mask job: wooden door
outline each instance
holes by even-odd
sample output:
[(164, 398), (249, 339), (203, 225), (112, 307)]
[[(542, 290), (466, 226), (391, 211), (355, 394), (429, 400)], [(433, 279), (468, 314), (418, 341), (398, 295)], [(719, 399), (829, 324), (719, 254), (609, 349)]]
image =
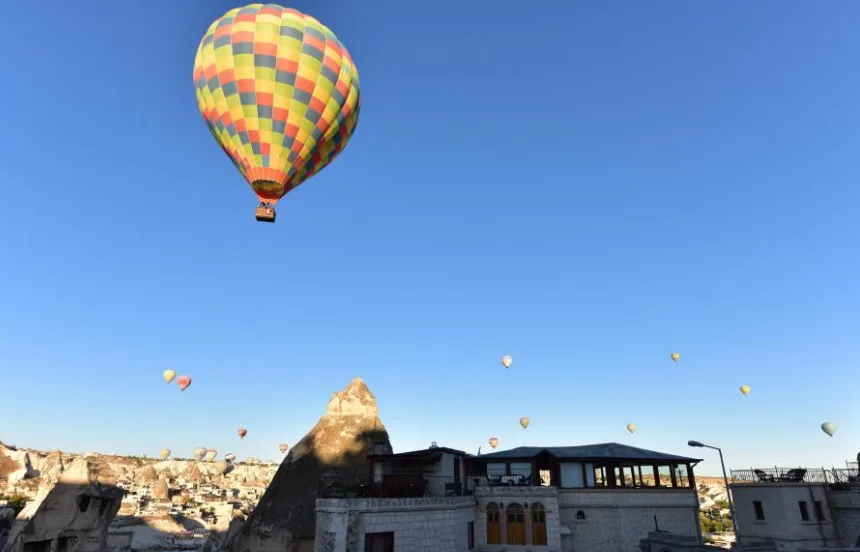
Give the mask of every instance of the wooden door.
[(538, 503), (532, 504), (531, 513), (532, 545), (547, 545), (547, 537), (546, 514), (542, 505)]
[(487, 540), (486, 544), (501, 544), (500, 513), (499, 507), (494, 503), (488, 504), (486, 513), (487, 519)]
[(507, 506), (507, 515), (506, 540), (507, 544), (518, 545), (526, 545), (525, 514), (523, 508), (520, 504), (514, 503)]

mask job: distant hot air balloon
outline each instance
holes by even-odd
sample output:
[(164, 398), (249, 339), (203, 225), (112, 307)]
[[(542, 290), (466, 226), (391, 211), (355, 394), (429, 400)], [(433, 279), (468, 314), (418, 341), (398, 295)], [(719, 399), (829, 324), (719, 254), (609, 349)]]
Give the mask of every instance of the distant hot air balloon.
[(830, 422), (826, 422), (821, 424), (821, 428), (823, 432), (825, 432), (828, 436), (832, 437), (835, 433), (837, 429), (837, 424)]
[(239, 428), (237, 432), (237, 433), (241, 440), (242, 439), (247, 435), (247, 430), (244, 428)]
[(630, 433), (634, 433), (636, 430), (636, 424), (632, 423), (630, 423), (626, 425), (627, 429)]
[(346, 146), (357, 125), (360, 108), (359, 82), (357, 69), (345, 47), (328, 28), (312, 17), (272, 4), (252, 4), (230, 10), (209, 27), (198, 47), (193, 71), (198, 107), (210, 131), (258, 197), (257, 221), (275, 222), (275, 204), (288, 193), (327, 166)]
[(167, 448), (160, 450), (160, 455), (162, 459), (162, 460), (166, 460), (170, 455), (171, 454), (171, 450)]
[(236, 456), (234, 453), (229, 453), (224, 456), (224, 459), (227, 463), (231, 463), (235, 460)]
[(506, 368), (510, 368), (513, 362), (512, 356), (508, 355), (504, 355), (501, 360), (502, 365)]
[(489, 442), (490, 446), (494, 449), (498, 446), (499, 442), (498, 438), (494, 437), (489, 438)]
[(529, 427), (530, 423), (530, 419), (527, 417), (521, 417), (520, 420), (520, 425), (524, 428), (522, 429), (526, 429)]
[(282, 444), (279, 444), (279, 451), (283, 454), (287, 452), (288, 448), (288, 444), (284, 443), (280, 443)]
[(676, 362), (680, 359), (680, 354), (678, 353), (672, 353), (670, 356), (671, 359)]
[(178, 385), (181, 391), (185, 390), (191, 385), (192, 379), (188, 376), (185, 375), (177, 377), (177, 381)]
[(198, 447), (194, 449), (194, 458), (198, 461), (202, 461), (205, 456), (207, 451), (207, 447)]
[(169, 384), (175, 377), (176, 376), (176, 372), (172, 369), (168, 369), (163, 372), (163, 377), (165, 381), (165, 382)]
[(214, 461), (214, 460), (218, 453), (216, 449), (208, 449), (205, 454), (204, 459), (205, 461), (210, 462)]
[(740, 388), (741, 393), (746, 396), (747, 395), (749, 394), (751, 389), (749, 385), (741, 385)]

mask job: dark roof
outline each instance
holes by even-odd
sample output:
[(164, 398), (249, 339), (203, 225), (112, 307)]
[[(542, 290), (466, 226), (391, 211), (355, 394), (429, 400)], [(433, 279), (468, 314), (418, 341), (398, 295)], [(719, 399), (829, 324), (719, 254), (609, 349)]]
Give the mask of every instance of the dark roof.
[(435, 456), (438, 457), (440, 453), (448, 453), (456, 455), (467, 456), (467, 454), (463, 451), (458, 450), (445, 447), (434, 447), (432, 448), (398, 453), (367, 455), (371, 458), (396, 458), (415, 457), (426, 456), (431, 457)]
[(560, 459), (589, 459), (593, 460), (602, 459), (636, 460), (690, 462), (701, 462), (701, 459), (692, 458), (658, 452), (616, 443), (603, 443), (590, 445), (555, 447), (519, 447), (508, 450), (484, 454), (474, 458), (491, 460), (496, 459), (521, 459), (532, 458), (545, 451)]

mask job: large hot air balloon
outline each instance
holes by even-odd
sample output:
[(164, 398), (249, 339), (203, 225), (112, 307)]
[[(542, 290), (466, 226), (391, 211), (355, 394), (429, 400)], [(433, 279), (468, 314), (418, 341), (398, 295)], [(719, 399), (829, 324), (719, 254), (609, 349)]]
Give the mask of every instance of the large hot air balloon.
[(672, 353), (670, 356), (671, 359), (676, 362), (680, 359), (680, 354), (678, 353)]
[(751, 389), (749, 385), (741, 385), (740, 388), (741, 393), (746, 396), (747, 395), (749, 394)]
[(201, 41), (196, 54), (193, 75), (199, 109), (213, 136), (249, 184), (260, 201), (256, 213), (258, 221), (275, 222), (275, 204), (285, 195), (324, 168), (345, 148), (357, 125), (360, 108), (359, 80), (357, 70), (347, 50), (331, 31), (314, 18), (273, 4), (252, 4), (229, 11), (211, 25)]
[(490, 446), (494, 449), (498, 446), (499, 442), (498, 438), (494, 437), (489, 438), (489, 442)]
[(202, 461), (205, 456), (207, 451), (207, 447), (198, 447), (194, 449), (194, 458), (198, 461)]
[(288, 449), (288, 445), (286, 443), (283, 443), (279, 444), (279, 450), (282, 454), (286, 453)]
[(832, 437), (835, 433), (837, 429), (837, 424), (830, 422), (826, 422), (821, 424), (821, 428), (823, 432), (825, 432), (828, 436)]
[(508, 355), (504, 355), (501, 360), (502, 365), (506, 368), (510, 368), (513, 362), (512, 356)]
[(626, 425), (627, 429), (630, 433), (634, 433), (636, 429), (636, 424), (632, 423), (630, 423)]
[(185, 390), (191, 385), (192, 379), (188, 376), (185, 375), (177, 377), (177, 381), (178, 385), (181, 391)]
[(162, 459), (162, 460), (166, 460), (170, 455), (171, 454), (171, 450), (167, 448), (160, 450), (160, 455)]
[(169, 384), (175, 377), (176, 376), (176, 372), (172, 369), (168, 369), (163, 372), (163, 377), (165, 381), (165, 382)]
[(238, 435), (240, 439), (244, 439), (244, 438), (247, 434), (247, 430), (244, 428), (239, 428), (237, 432)]
[(237, 456), (233, 453), (229, 453), (224, 456), (224, 459), (228, 464), (233, 462)]
[(216, 449), (208, 449), (205, 454), (204, 459), (205, 461), (210, 462), (214, 461), (214, 460), (218, 453)]
[(530, 426), (530, 421), (528, 417), (521, 417), (520, 420), (520, 425), (524, 428), (522, 429), (526, 429)]

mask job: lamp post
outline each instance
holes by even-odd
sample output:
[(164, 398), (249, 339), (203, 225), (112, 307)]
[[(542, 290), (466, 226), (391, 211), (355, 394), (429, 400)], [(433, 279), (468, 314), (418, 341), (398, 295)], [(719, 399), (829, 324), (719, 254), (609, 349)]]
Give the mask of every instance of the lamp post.
[(721, 449), (718, 447), (710, 446), (694, 440), (688, 441), (688, 446), (693, 447), (708, 448), (718, 451), (725, 484), (727, 493), (727, 497), (733, 529), (736, 536), (736, 549), (741, 551), (741, 541), (737, 525), (733, 501), (723, 457)]

